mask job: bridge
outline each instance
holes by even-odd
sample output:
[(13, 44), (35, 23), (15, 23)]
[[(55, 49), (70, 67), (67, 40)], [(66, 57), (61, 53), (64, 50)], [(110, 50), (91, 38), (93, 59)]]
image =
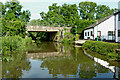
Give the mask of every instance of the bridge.
[(26, 37), (28, 37), (28, 32), (49, 32), (49, 35), (50, 39), (48, 40), (56, 41), (60, 41), (63, 37), (64, 39), (64, 33), (66, 32), (70, 32), (71, 27), (56, 27), (42, 26), (27, 26), (26, 29), (27, 30), (26, 33)]

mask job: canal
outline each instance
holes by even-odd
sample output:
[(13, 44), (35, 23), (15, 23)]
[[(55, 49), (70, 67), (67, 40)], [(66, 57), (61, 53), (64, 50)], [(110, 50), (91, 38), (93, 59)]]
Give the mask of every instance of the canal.
[[(5, 78), (86, 78), (84, 79), (93, 78), (115, 78), (120, 79), (120, 67), (114, 64), (110, 66), (115, 66), (115, 68), (113, 69), (117, 69), (117, 73), (116, 70), (114, 72), (107, 68), (99, 64), (92, 59), (84, 53), (83, 49), (79, 47), (75, 47), (74, 45), (66, 44), (62, 44), (55, 42), (42, 42), (38, 44), (35, 43), (31, 44), (27, 47), (29, 49), (26, 51), (17, 51), (13, 54), (12, 59), (12, 61), (8, 62), (2, 62), (2, 77)], [(117, 63), (115, 64), (120, 64), (118, 63)]]

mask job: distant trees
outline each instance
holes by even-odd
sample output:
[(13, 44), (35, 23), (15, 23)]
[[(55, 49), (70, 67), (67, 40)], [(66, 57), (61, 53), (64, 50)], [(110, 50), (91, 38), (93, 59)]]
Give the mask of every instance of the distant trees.
[(14, 36), (15, 35), (19, 35), (23, 37), (25, 36), (25, 26), (28, 21), (29, 23), (30, 17), (31, 15), (29, 10), (24, 11), (26, 10), (21, 11), (22, 9), (22, 4), (21, 6), (18, 0), (13, 0), (11, 1), (7, 1), (4, 5), (1, 1), (0, 4), (1, 7), (2, 5), (2, 8), (0, 8), (0, 13), (2, 13), (0, 16), (0, 17), (2, 21), (1, 25), (2, 23), (2, 36), (9, 35)]

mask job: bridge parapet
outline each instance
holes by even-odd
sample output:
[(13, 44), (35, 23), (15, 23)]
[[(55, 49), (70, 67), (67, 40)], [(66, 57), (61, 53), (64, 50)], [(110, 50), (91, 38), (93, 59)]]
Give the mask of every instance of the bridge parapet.
[(70, 27), (54, 27), (42, 26), (28, 26), (26, 27), (27, 31), (35, 31), (48, 32), (57, 32), (61, 30), (65, 30), (63, 29), (65, 28), (69, 30), (72, 28)]

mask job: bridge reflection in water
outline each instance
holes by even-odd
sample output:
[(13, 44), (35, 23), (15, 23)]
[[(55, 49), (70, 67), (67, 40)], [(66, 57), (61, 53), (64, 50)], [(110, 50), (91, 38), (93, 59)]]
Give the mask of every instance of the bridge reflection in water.
[[(46, 46), (46, 49), (42, 50), (38, 50), (26, 51), (27, 56), (26, 54), (27, 58), (34, 58), (32, 59), (37, 58), (45, 58), (59, 56), (70, 56), (70, 54), (63, 54), (67, 51), (65, 51), (63, 46), (62, 46), (57, 43), (55, 43), (51, 42), (52, 45), (51, 45), (48, 46), (47, 44), (43, 46)], [(48, 47), (48, 51), (47, 49)], [(68, 50), (67, 52), (69, 52)], [(52, 49), (51, 47), (52, 46)], [(49, 48), (50, 48), (50, 49), (49, 50)], [(58, 49), (57, 50), (57, 48), (58, 48)]]

